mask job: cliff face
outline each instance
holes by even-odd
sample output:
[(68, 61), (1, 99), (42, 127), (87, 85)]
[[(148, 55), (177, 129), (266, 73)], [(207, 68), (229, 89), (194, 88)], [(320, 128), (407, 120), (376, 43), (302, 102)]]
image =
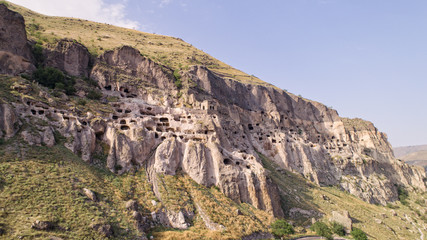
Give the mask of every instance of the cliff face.
[(8, 9), (4, 4), (0, 4), (0, 70), (0, 74), (15, 74), (34, 70), (35, 67), (31, 63), (32, 57), (30, 45), (28, 44), (25, 28), (24, 18), (19, 14)]
[[(67, 139), (65, 146), (88, 162), (93, 163), (96, 150), (102, 144), (108, 146), (106, 165), (111, 171), (120, 174), (140, 168), (146, 168), (156, 196), (162, 201), (163, 196), (158, 189), (159, 175), (174, 175), (181, 172), (187, 174), (198, 183), (207, 186), (217, 186), (225, 195), (238, 202), (245, 202), (278, 216), (283, 216), (278, 187), (272, 182), (262, 164), (259, 154), (263, 154), (277, 163), (280, 167), (300, 174), (317, 185), (336, 185), (368, 202), (384, 204), (397, 199), (397, 186), (400, 185), (426, 191), (424, 169), (409, 166), (395, 159), (385, 134), (379, 132), (371, 123), (357, 119), (344, 119), (339, 117), (336, 111), (328, 108), (322, 104), (301, 98), (275, 88), (241, 83), (231, 79), (219, 77), (204, 66), (192, 66), (175, 77), (172, 70), (141, 55), (138, 50), (125, 46), (99, 55), (92, 69), (88, 68), (89, 56), (86, 48), (80, 44), (64, 40), (46, 51), (46, 65), (58, 67), (70, 75), (88, 76), (97, 83), (103, 94), (102, 103), (109, 107), (110, 111), (78, 112), (70, 105), (55, 104), (49, 94), (45, 93), (46, 101), (40, 101), (35, 98), (22, 97), (20, 102), (0, 105), (0, 126), (4, 131), (6, 137), (11, 137), (16, 131), (18, 119), (41, 119), (49, 124), (34, 131), (21, 131), (21, 137), (31, 144), (55, 145), (54, 132), (58, 132)], [(176, 81), (182, 81), (183, 87), (178, 89)], [(16, 89), (21, 93), (25, 94), (25, 89)]]

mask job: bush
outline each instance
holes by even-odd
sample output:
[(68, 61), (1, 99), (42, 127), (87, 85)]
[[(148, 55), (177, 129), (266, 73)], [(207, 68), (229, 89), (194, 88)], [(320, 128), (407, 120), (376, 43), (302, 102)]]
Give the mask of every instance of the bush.
[(331, 226), (331, 228), (332, 232), (340, 236), (345, 236), (346, 232), (344, 226), (336, 222), (333, 222)]
[(316, 232), (317, 235), (324, 237), (329, 240), (331, 240), (333, 239), (331, 230), (329, 228), (325, 223), (321, 222), (315, 222), (310, 228), (311, 230)]
[(182, 88), (181, 75), (179, 74), (179, 70), (175, 70), (173, 73), (175, 80), (175, 82), (174, 83), (177, 88), (180, 89)]
[(37, 43), (33, 46), (32, 51), (33, 55), (35, 59), (36, 65), (37, 67), (41, 67), (44, 61), (43, 48), (39, 43)]
[(288, 223), (284, 220), (279, 220), (281, 219), (277, 220), (271, 225), (272, 231), (272, 232), (276, 237), (280, 237), (294, 233), (294, 230), (291, 224)]
[(399, 201), (404, 205), (408, 205), (408, 202), (406, 201), (409, 196), (408, 192), (404, 187), (400, 186), (397, 187)]
[(361, 229), (355, 228), (353, 228), (353, 229), (350, 234), (351, 234), (352, 237), (356, 240), (366, 240), (368, 239), (366, 233), (364, 233)]
[(98, 100), (101, 99), (102, 95), (102, 93), (100, 91), (96, 90), (90, 90), (87, 94), (87, 98), (94, 100)]
[(33, 74), (33, 78), (42, 85), (52, 89), (56, 89), (65, 91), (66, 94), (71, 95), (75, 93), (75, 89), (74, 86), (75, 82), (73, 78), (68, 78), (59, 70), (55, 68), (49, 67), (43, 68), (39, 67)]

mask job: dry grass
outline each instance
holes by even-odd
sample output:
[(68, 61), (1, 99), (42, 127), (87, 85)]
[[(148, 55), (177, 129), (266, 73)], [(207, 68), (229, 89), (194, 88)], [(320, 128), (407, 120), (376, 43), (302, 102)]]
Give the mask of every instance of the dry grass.
[(249, 75), (226, 64), (218, 60), (178, 38), (142, 32), (130, 29), (113, 26), (108, 24), (98, 23), (80, 19), (60, 17), (51, 17), (39, 14), (17, 5), (9, 3), (9, 8), (20, 13), (24, 16), (27, 26), (27, 30), (29, 38), (37, 41), (41, 41), (45, 44), (54, 43), (57, 39), (68, 38), (74, 39), (88, 47), (88, 48), (93, 55), (97, 55), (107, 50), (126, 45), (131, 46), (139, 50), (143, 55), (148, 57), (173, 69), (184, 69), (191, 65), (201, 64), (206, 66), (213, 71), (221, 75), (246, 83), (269, 85), (256, 77)]

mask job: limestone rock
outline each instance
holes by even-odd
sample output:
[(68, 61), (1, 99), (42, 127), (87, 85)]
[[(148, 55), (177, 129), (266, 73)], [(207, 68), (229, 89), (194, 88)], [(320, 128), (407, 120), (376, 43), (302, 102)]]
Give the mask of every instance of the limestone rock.
[(30, 61), (32, 57), (31, 56), (31, 50), (30, 46), (27, 41), (27, 37), (25, 27), (25, 22), (23, 17), (18, 13), (8, 9), (5, 4), (0, 4), (0, 51), (8, 52), (14, 55), (20, 56)]
[(332, 216), (330, 220), (330, 221), (339, 223), (339, 224), (343, 225), (347, 233), (350, 233), (352, 229), (352, 219), (351, 219), (349, 214), (348, 211), (336, 212), (338, 211), (332, 211)]
[(87, 48), (83, 45), (74, 40), (68, 39), (62, 39), (54, 46), (52, 46), (45, 51), (46, 58), (45, 62), (47, 66), (55, 67), (72, 76), (77, 76), (88, 77), (89, 73), (89, 68), (90, 54)]
[(39, 127), (38, 132), (33, 129), (27, 129), (22, 131), (21, 133), (21, 137), (30, 145), (39, 145), (37, 146), (44, 145), (50, 147), (54, 146), (56, 142), (55, 139), (52, 128), (50, 126), (47, 126), (43, 127)]
[[(7, 138), (13, 137), (19, 128), (20, 123), (18, 117), (15, 112), (12, 106), (8, 104), (0, 104), (0, 138), (4, 138), (9, 139)], [(2, 5), (1, 3), (0, 6)]]
[(83, 191), (86, 196), (91, 200), (95, 202), (98, 201), (96, 194), (92, 191), (86, 188), (83, 188)]

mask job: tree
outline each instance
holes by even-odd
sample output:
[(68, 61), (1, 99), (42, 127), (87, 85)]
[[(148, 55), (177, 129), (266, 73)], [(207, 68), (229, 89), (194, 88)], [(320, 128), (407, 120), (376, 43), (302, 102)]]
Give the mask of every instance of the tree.
[(330, 229), (325, 223), (321, 222), (315, 222), (310, 228), (311, 230), (316, 232), (317, 235), (324, 237), (329, 240), (331, 240), (333, 239), (331, 230)]
[(274, 235), (277, 237), (281, 237), (287, 235), (293, 234), (294, 232), (294, 230), (291, 224), (287, 223), (285, 220), (277, 219), (271, 226), (273, 235)]
[(344, 226), (336, 222), (332, 222), (331, 228), (333, 233), (334, 233), (340, 236), (345, 236), (346, 232)]

